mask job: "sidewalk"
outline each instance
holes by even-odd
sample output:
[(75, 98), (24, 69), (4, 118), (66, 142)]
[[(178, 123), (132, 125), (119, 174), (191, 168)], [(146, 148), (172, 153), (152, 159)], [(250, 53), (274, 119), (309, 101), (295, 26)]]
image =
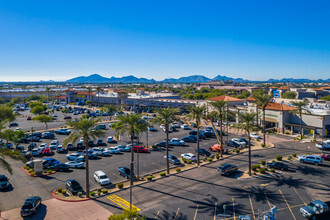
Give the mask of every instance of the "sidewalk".
[[(112, 213), (106, 209), (99, 205), (95, 201), (91, 200), (82, 202), (66, 202), (60, 201), (56, 199), (51, 199), (49, 200), (43, 201), (41, 207), (39, 207), (37, 214), (33, 216), (29, 217), (29, 219), (34, 219), (38, 220), (45, 219), (50, 219), (72, 220), (77, 219), (84, 220), (82, 219), (89, 220), (106, 220)], [(23, 219), (20, 215), (20, 207), (15, 209), (9, 210), (1, 213), (0, 219), (12, 220)]]

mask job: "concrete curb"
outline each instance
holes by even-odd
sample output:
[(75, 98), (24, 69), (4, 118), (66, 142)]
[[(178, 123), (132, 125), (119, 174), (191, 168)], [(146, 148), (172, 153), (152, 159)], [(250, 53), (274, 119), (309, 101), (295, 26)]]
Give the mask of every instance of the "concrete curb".
[(56, 190), (52, 192), (51, 195), (56, 199), (61, 201), (70, 202), (81, 202), (90, 200), (93, 198), (87, 198), (79, 200), (72, 200), (62, 199), (54, 195), (54, 193)]
[(23, 168), (25, 167), (21, 167), (22, 170), (26, 172), (29, 176), (35, 177), (39, 177), (51, 175), (56, 173), (56, 171), (54, 171), (51, 173), (42, 174), (41, 176), (35, 175), (30, 174), (26, 169)]

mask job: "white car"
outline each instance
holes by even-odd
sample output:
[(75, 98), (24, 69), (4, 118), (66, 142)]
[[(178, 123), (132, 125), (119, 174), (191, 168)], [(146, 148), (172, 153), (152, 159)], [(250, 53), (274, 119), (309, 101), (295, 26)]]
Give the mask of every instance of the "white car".
[(72, 161), (64, 163), (66, 164), (71, 168), (83, 168), (84, 166), (84, 162), (75, 161)]
[(182, 129), (187, 130), (189, 129), (189, 126), (186, 124), (182, 124), (181, 127)]
[(119, 154), (120, 152), (120, 150), (118, 148), (114, 147), (110, 147), (106, 149), (106, 150), (112, 154)]
[(175, 123), (172, 123), (172, 127), (176, 128), (180, 128), (180, 126), (177, 122), (173, 122)]
[(106, 149), (98, 147), (95, 147), (91, 149), (100, 156), (109, 156), (110, 154), (110, 152)]
[(233, 138), (232, 141), (235, 142), (240, 145), (246, 145), (247, 143), (243, 141), (242, 141), (238, 138)]
[(14, 130), (16, 131), (21, 131), (21, 128), (19, 127)]
[(50, 147), (53, 151), (55, 149), (56, 150), (59, 145), (59, 141), (58, 140), (54, 140), (50, 143)]
[(118, 141), (114, 140), (113, 136), (109, 136), (107, 139), (107, 142), (110, 143), (115, 143)]
[(94, 180), (101, 185), (106, 185), (111, 183), (110, 179), (108, 177), (104, 172), (100, 171), (96, 171), (94, 174)]
[(196, 156), (194, 154), (190, 153), (184, 153), (186, 154), (181, 154), (181, 158), (184, 158), (188, 160), (197, 161)]
[(165, 130), (165, 125), (163, 124), (161, 124), (160, 127), (162, 130)]
[(74, 153), (66, 155), (66, 157), (68, 160), (75, 161), (84, 161), (85, 159), (85, 157), (78, 153)]
[(320, 149), (325, 150), (330, 149), (330, 140), (326, 140), (328, 141), (325, 141), (321, 143), (316, 143), (315, 146)]
[(185, 141), (181, 140), (178, 138), (172, 138), (168, 143), (169, 145), (176, 146), (184, 146), (185, 145)]
[(260, 139), (261, 138), (260, 135), (259, 135), (256, 133), (251, 133), (250, 136), (251, 138)]
[(120, 150), (122, 152), (129, 152), (131, 149), (131, 147), (123, 145), (119, 145), (115, 147)]
[(79, 141), (82, 141), (83, 143), (84, 139), (82, 136)]
[(46, 143), (42, 143), (41, 145), (40, 143), (40, 148), (47, 148), (48, 144)]

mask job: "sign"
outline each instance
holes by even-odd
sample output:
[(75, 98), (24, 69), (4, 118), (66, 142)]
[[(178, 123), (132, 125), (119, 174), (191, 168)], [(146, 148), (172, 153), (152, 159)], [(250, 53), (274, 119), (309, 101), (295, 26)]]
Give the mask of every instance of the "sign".
[(34, 160), (34, 171), (36, 175), (42, 175), (43, 171), (43, 161), (41, 160)]
[(86, 96), (84, 95), (76, 95), (76, 97), (82, 98), (86, 98)]

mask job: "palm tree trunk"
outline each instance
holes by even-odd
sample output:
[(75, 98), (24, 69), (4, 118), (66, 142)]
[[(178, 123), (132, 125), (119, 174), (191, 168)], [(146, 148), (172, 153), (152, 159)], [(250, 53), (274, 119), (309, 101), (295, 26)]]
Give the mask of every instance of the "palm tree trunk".
[(132, 144), (131, 151), (131, 155), (130, 172), (130, 211), (132, 211), (132, 200), (133, 194), (132, 190), (133, 184), (133, 175), (134, 171), (133, 173), (134, 167), (134, 134), (131, 134), (131, 146)]
[(266, 130), (265, 114), (265, 107), (263, 107), (263, 143), (265, 147), (266, 145), (265, 146), (266, 143), (266, 133), (265, 128)]
[(199, 125), (197, 121), (196, 125), (197, 123), (197, 163), (198, 167), (200, 165), (200, 161), (199, 146)]
[(46, 126), (46, 130), (48, 130), (48, 126), (46, 122), (45, 124)]
[(89, 198), (90, 196), (90, 192), (89, 175), (89, 165), (88, 144), (88, 139), (87, 141), (88, 137), (85, 135), (83, 136), (84, 140), (85, 149), (86, 153), (85, 158), (86, 174), (86, 197)]
[(166, 160), (167, 170), (167, 174), (171, 173), (170, 172), (169, 169), (169, 160), (168, 145), (169, 136), (168, 131), (168, 124), (166, 127)]
[(300, 140), (304, 139), (303, 138), (303, 134), (302, 125), (302, 111), (299, 112), (300, 118), (300, 130), (301, 136)]
[(253, 175), (252, 174), (251, 171), (251, 145), (250, 141), (251, 141), (250, 133), (248, 130), (248, 134), (249, 148), (249, 176)]
[(258, 105), (256, 103), (256, 114), (257, 112), (256, 119), (256, 123), (257, 127), (259, 127), (258, 118)]
[[(223, 146), (223, 142), (222, 127), (222, 112), (220, 112), (220, 154), (222, 159), (223, 157), (223, 148), (222, 150)], [(217, 132), (216, 129), (215, 132)]]

